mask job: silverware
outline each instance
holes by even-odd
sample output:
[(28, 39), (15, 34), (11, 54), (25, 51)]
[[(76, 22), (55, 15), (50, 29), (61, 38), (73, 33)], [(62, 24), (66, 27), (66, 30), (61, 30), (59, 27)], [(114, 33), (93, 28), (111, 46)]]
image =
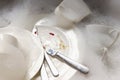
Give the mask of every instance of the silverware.
[(47, 53), (52, 56), (57, 56), (64, 60), (65, 62), (77, 69), (81, 72), (85, 74), (89, 72), (89, 69), (85, 66), (77, 62), (76, 62), (69, 58), (61, 54), (60, 52), (53, 49), (48, 48), (47, 50), (46, 48), (46, 53)]
[[(47, 53), (46, 54), (46, 49), (43, 47), (44, 51), (45, 49), (44, 56), (44, 57), (51, 71), (53, 76), (55, 77), (59, 76), (59, 72), (58, 71), (54, 65), (52, 61), (49, 57)], [(40, 41), (42, 45), (44, 46), (41, 40), (41, 37), (38, 36), (39, 35), (38, 28), (39, 27), (34, 28), (36, 29), (37, 36), (40, 38)]]
[(41, 73), (41, 79), (44, 80), (49, 80), (45, 67), (44, 62), (41, 68), (40, 75)]
[(48, 65), (54, 77), (55, 77), (59, 76), (59, 72), (58, 71), (54, 65), (52, 61), (49, 57), (47, 53), (45, 51), (45, 58)]
[(47, 72), (45, 68), (45, 64), (44, 66), (45, 62), (46, 61), (51, 71), (53, 76), (55, 77), (59, 76), (59, 74), (56, 68), (51, 60), (46, 52), (45, 51), (43, 64), (40, 71), (41, 77), (42, 80), (49, 80), (49, 78)]
[(45, 68), (45, 64), (44, 66), (45, 62), (46, 61), (54, 77), (60, 76), (59, 75), (59, 74), (56, 68), (51, 60), (46, 52), (45, 51), (44, 58), (45, 58), (43, 64), (41, 68), (40, 75), (41, 73), (41, 79), (44, 80), (49, 80), (49, 78), (47, 72)]

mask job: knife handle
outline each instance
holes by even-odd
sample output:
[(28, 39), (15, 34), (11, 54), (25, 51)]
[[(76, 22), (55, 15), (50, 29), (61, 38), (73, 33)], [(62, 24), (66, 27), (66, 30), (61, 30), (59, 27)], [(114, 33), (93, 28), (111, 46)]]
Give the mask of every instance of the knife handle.
[(64, 61), (73, 67), (77, 69), (81, 72), (85, 74), (89, 72), (89, 69), (85, 66), (77, 62), (76, 62), (69, 58), (65, 56), (58, 52), (57, 51), (56, 56), (57, 56), (64, 60)]

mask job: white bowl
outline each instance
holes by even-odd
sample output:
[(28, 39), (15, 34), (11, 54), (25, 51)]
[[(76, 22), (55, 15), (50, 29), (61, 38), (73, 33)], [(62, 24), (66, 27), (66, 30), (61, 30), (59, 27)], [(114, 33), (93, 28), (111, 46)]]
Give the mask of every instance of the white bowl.
[[(28, 80), (34, 77), (39, 70), (41, 66), (44, 58), (44, 54), (43, 54), (43, 48), (38, 38), (33, 35), (32, 35), (32, 33), (22, 28), (18, 28), (18, 27), (5, 27), (5, 28), (0, 28), (0, 34), (5, 34), (4, 38), (6, 42), (8, 42), (14, 45), (15, 44), (16, 45), (13, 41), (15, 41), (16, 42), (16, 40), (15, 39), (17, 39), (17, 47), (23, 53), (23, 55), (25, 57), (26, 63), (25, 65), (27, 64), (27, 73), (26, 73), (26, 76)], [(8, 36), (8, 35), (11, 35), (11, 36)], [(13, 36), (12, 38), (11, 36)], [(15, 37), (14, 39), (13, 37)], [(2, 36), (3, 37), (3, 36)], [(12, 42), (13, 42), (13, 43)]]
[(12, 45), (2, 41), (0, 41), (0, 80), (24, 80), (25, 79), (26, 71), (27, 71), (27, 67), (25, 66), (27, 66), (25, 58), (22, 52), (17, 48)]
[(2, 41), (15, 46), (17, 47), (18, 45), (17, 40), (14, 36), (7, 34), (0, 34), (0, 41)]

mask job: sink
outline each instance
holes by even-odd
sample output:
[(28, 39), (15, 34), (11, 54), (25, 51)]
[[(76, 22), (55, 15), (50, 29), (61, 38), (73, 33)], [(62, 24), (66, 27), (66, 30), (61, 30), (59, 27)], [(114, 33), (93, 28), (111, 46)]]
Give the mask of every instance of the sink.
[[(107, 46), (114, 40), (116, 33), (109, 34), (109, 32), (105, 32), (109, 29), (111, 30), (114, 29), (118, 30), (119, 33), (119, 29), (120, 21), (119, 23), (120, 17), (119, 19), (120, 13), (120, 9), (118, 8), (120, 3), (120, 1), (114, 0), (83, 0), (89, 7), (92, 13), (81, 21), (75, 24), (75, 27), (70, 30), (74, 32), (72, 33), (78, 36), (76, 38), (78, 41), (78, 48), (80, 52), (79, 53), (79, 62), (80, 62), (86, 65), (90, 68), (90, 73), (86, 75), (84, 75), (74, 69), (70, 68), (71, 70), (70, 69), (71, 72), (62, 73), (62, 70), (61, 73), (63, 74), (61, 78), (57, 79), (56, 77), (55, 80), (80, 80), (120, 80), (120, 76), (119, 78), (120, 72), (120, 63), (119, 58), (120, 60), (119, 50), (120, 46), (119, 45), (120, 41), (119, 37), (118, 39), (114, 45), (110, 50), (108, 53), (108, 59), (104, 58), (106, 59), (103, 61), (101, 60), (103, 51), (102, 49)], [(32, 31), (33, 28), (36, 23), (37, 22), (41, 19), (53, 13), (55, 9), (62, 1), (63, 0), (0, 0), (0, 27), (21, 27), (26, 29), (30, 31)], [(36, 78), (33, 80), (38, 80), (40, 79), (37, 75)], [(72, 54), (70, 54), (66, 56), (68, 56), (72, 58)], [(101, 26), (94, 25), (92, 24), (98, 24)], [(63, 64), (66, 65), (64, 66), (68, 68), (68, 65)], [(56, 61), (55, 59), (52, 61)], [(73, 59), (76, 57), (74, 56), (73, 55), (74, 58)], [(57, 67), (59, 65), (58, 63)], [(93, 25), (88, 25), (91, 24)], [(73, 70), (73, 74), (72, 72)]]

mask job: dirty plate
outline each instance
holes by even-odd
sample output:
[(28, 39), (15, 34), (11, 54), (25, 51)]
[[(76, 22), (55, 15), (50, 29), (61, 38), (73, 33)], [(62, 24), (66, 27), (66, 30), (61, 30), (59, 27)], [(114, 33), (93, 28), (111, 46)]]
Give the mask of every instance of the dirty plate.
[[(84, 41), (82, 37), (83, 36), (79, 36), (79, 38), (81, 38), (80, 44), (83, 45), (83, 48), (79, 49), (78, 45), (78, 41), (76, 33), (75, 33), (74, 29), (68, 30), (64, 30), (60, 28), (52, 26), (38, 25), (33, 29), (33, 34), (37, 34), (36, 35), (40, 36), (40, 38), (45, 47), (48, 46), (50, 47), (58, 50), (63, 54), (67, 56), (76, 61), (81, 62), (80, 59), (81, 57), (82, 59), (82, 55), (79, 53), (83, 53), (84, 51)], [(50, 71), (48, 66), (46, 64), (45, 66), (48, 73), (48, 75), (50, 79), (51, 80), (69, 80), (77, 71), (66, 64), (60, 59), (58, 59), (51, 57), (52, 60), (56, 66), (59, 72), (59, 77), (53, 77)], [(40, 80), (40, 76), (36, 76), (38, 77), (34, 78), (34, 80)], [(36, 32), (37, 30), (38, 32), (38, 33)]]

